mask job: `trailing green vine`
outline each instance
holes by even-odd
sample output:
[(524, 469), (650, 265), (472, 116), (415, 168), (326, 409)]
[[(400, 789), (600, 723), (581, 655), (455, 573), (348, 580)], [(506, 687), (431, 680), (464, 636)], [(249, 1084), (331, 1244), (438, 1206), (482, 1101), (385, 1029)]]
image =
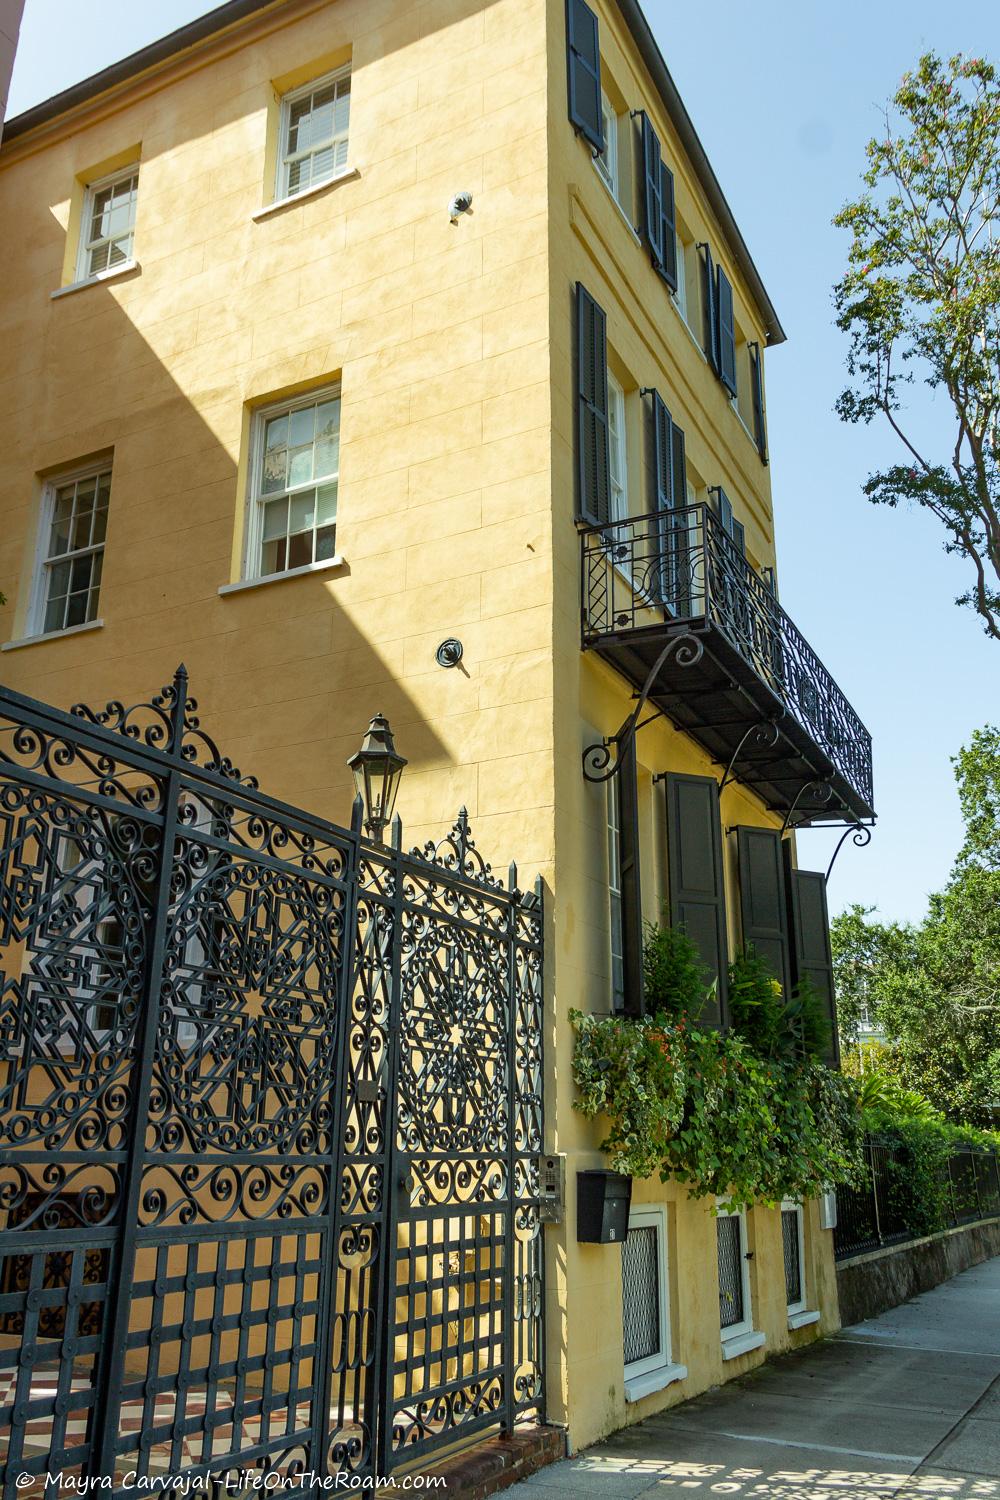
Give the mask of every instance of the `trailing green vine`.
[(658, 1008), (644, 1019), (569, 1013), (576, 1035), (572, 1070), (579, 1094), (574, 1106), (588, 1118), (604, 1117), (609, 1125), (601, 1145), (613, 1169), (630, 1175), (683, 1181), (692, 1196), (727, 1195), (736, 1206), (814, 1195), (835, 1182), (854, 1180), (861, 1161), (862, 1124), (853, 1083), (827, 1068), (815, 1056), (825, 1042), (810, 999), (786, 1006), (780, 989), (751, 954), (736, 961), (733, 975), (738, 993), (734, 1029), (725, 1035), (693, 1025), (704, 998), (704, 986), (692, 982), (692, 946), (682, 932), (653, 928), (646, 944), (647, 996)]

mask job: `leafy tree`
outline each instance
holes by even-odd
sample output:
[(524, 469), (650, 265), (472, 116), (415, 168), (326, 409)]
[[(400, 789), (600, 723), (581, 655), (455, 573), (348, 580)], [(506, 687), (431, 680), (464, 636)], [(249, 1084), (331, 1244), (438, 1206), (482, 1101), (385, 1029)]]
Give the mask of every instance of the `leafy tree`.
[[(884, 135), (868, 143), (863, 195), (843, 208), (833, 222), (852, 234), (847, 271), (834, 290), (838, 324), (850, 337), (847, 365), (853, 384), (838, 398), (837, 411), (849, 423), (885, 418), (905, 450), (904, 460), (870, 476), (864, 490), (871, 502), (892, 507), (909, 500), (934, 514), (946, 530), (945, 551), (963, 555), (972, 565), (971, 588), (955, 602), (975, 608), (988, 634), (1000, 641), (1000, 193), (1000, 91), (994, 66), (980, 59), (942, 59), (929, 52), (902, 81), (885, 116)], [(918, 375), (950, 408), (948, 441), (939, 449), (933, 446), (918, 415), (904, 409), (905, 386)]]
[(952, 1121), (983, 1127), (995, 1125), (1000, 1117), (1000, 731), (991, 725), (975, 732), (953, 761), (965, 828), (964, 844), (946, 886), (930, 897), (927, 915), (920, 924), (880, 923), (869, 909), (854, 905), (831, 923), (839, 1015), (845, 1037), (855, 1037), (863, 1011), (880, 1025), (889, 1044), (876, 1058), (876, 1070), (892, 1075), (903, 1087), (922, 1093)]

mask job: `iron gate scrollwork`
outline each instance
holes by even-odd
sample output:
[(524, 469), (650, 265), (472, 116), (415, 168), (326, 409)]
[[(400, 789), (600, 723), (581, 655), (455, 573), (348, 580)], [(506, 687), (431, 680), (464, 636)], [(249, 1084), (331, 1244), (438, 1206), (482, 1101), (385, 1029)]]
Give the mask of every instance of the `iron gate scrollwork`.
[(307, 1488), (334, 1471), (382, 1475), (463, 1435), (542, 1412), (542, 1252), (535, 1157), (541, 1149), (541, 898), (496, 879), (475, 850), (464, 811), (444, 844), (412, 852), (362, 839), (359, 815), (344, 829), (267, 797), (220, 754), (199, 726), (183, 670), (151, 704), (66, 714), (0, 688), (0, 1475), (5, 1495), (56, 1494), (54, 1477), (110, 1477), (116, 1491), (159, 1476), (220, 1481), (246, 1470)]

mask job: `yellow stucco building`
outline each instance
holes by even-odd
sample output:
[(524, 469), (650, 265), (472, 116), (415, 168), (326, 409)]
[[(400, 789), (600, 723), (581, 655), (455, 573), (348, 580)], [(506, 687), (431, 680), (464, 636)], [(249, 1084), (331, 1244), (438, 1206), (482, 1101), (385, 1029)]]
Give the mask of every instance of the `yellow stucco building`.
[[(436, 836), (464, 803), (483, 852), (541, 874), (545, 886), (546, 1148), (566, 1156), (566, 1216), (546, 1229), (546, 1411), (577, 1447), (838, 1326), (832, 1239), (815, 1202), (717, 1218), (676, 1184), (636, 1183), (627, 1246), (577, 1241), (576, 1172), (602, 1166), (598, 1131), (573, 1111), (571, 1006), (599, 1012), (636, 1003), (637, 924), (665, 912), (696, 936), (725, 1020), (725, 957), (753, 940), (785, 979), (830, 979), (822, 878), (796, 872), (787, 834), (813, 819), (867, 820), (872, 814), (870, 743), (862, 724), (778, 604), (764, 393), (765, 352), (785, 335), (636, 0), (376, 0), (236, 0), (7, 124), (0, 153), (0, 372), (2, 681), (53, 705), (141, 700), (185, 661), (205, 724), (228, 754), (277, 798), (344, 823), (354, 794), (346, 762), (374, 711), (385, 712), (408, 763), (398, 802), (410, 842)], [(446, 640), (462, 643), (457, 666), (437, 659)], [(614, 742), (644, 693), (638, 728)]]

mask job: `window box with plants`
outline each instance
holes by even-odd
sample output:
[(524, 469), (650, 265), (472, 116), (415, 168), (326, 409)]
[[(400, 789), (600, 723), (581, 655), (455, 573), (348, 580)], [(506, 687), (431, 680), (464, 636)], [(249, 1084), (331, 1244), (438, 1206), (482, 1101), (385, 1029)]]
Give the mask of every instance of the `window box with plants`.
[(680, 1180), (694, 1197), (724, 1197), (736, 1208), (815, 1196), (836, 1183), (855, 1180), (860, 1164), (862, 1131), (854, 1084), (820, 1060), (829, 1040), (820, 998), (805, 984), (788, 997), (752, 948), (737, 956), (728, 968), (730, 1028), (724, 1033), (698, 1024), (709, 997), (696, 947), (682, 930), (649, 924), (646, 930), (643, 957), (647, 1013), (640, 1018), (570, 1012), (576, 1034), (573, 1067), (578, 1093), (574, 1106), (588, 1118), (604, 1117), (609, 1124), (601, 1146), (612, 1168), (630, 1176)]

